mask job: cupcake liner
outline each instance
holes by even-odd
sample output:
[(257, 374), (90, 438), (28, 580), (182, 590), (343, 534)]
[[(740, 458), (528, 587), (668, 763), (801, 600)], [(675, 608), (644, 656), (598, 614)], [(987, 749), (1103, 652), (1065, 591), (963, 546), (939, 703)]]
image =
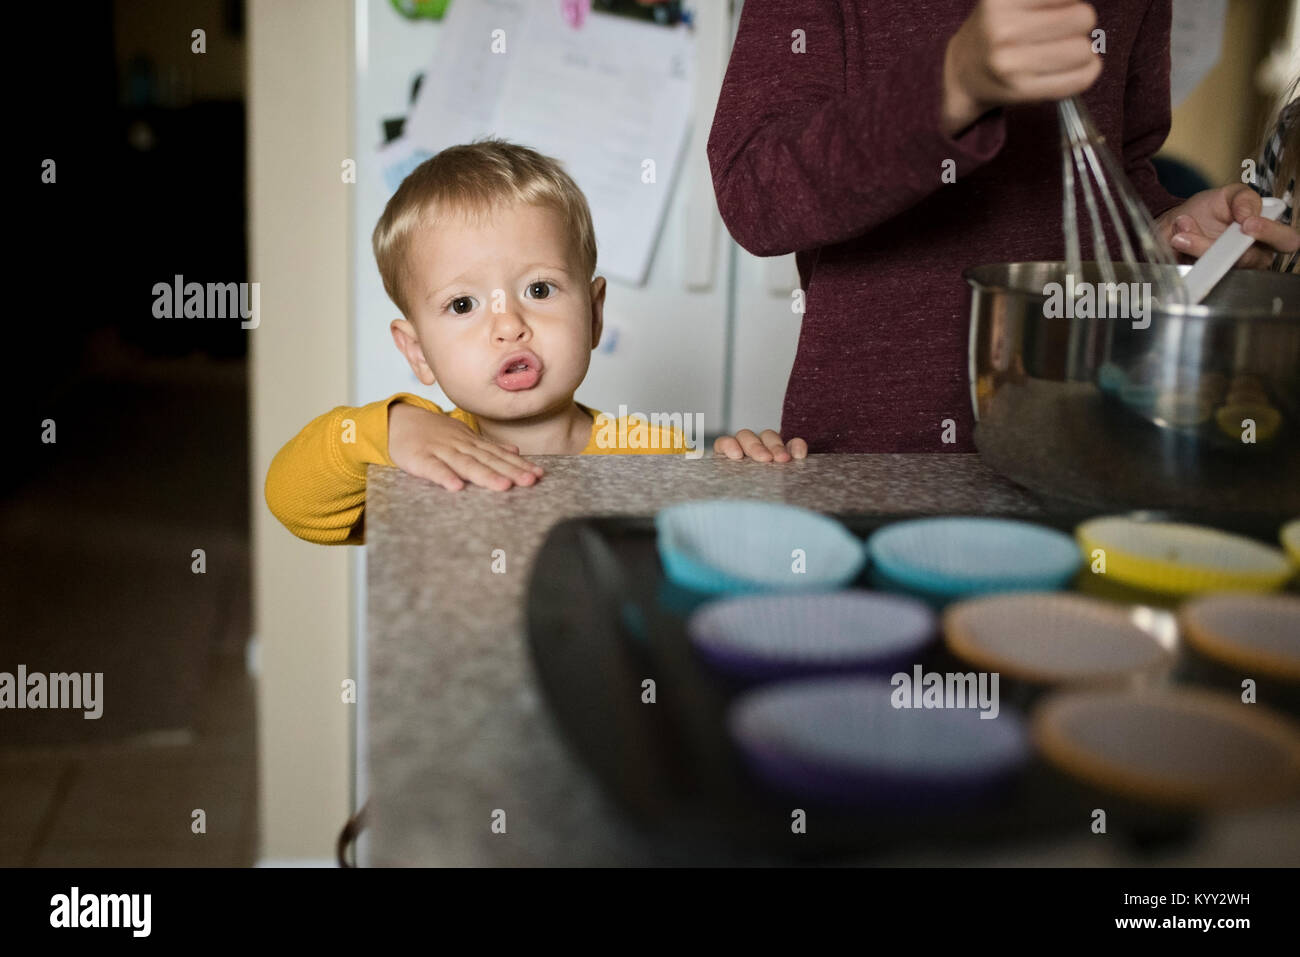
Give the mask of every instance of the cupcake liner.
[(1027, 522), (979, 517), (923, 518), (895, 523), (876, 531), (867, 541), (867, 552), (881, 583), (942, 599), (955, 598), (1000, 591), (1051, 590), (1063, 587), (1077, 572), (1082, 560), (1076, 544), (1064, 533)]
[(1250, 419), (1254, 424), (1256, 442), (1262, 442), (1272, 438), (1282, 423), (1281, 413), (1277, 409), (1262, 402), (1231, 402), (1215, 411), (1215, 421), (1222, 433), (1234, 439), (1240, 440), (1244, 429), (1243, 422)]
[(858, 576), (866, 560), (861, 542), (838, 522), (812, 510), (776, 503), (740, 500), (711, 500), (685, 503), (662, 509), (655, 517), (657, 549), (666, 574), (675, 583), (686, 588), (709, 593), (745, 593), (768, 590), (828, 590), (848, 584)]
[(913, 806), (969, 799), (997, 788), (1029, 759), (1028, 737), (1023, 723), (1015, 713), (1003, 707), (994, 719), (981, 718), (978, 709), (897, 709), (892, 700), (896, 688), (888, 680), (858, 677), (822, 677), (780, 682), (740, 696), (728, 713), (728, 730), (754, 773), (775, 789), (828, 801)]
[(949, 606), (942, 621), (946, 644), (951, 653), (979, 668), (1002, 673), (1002, 677), (1049, 685), (1122, 681), (1140, 674), (1154, 674), (1171, 667), (1174, 661), (1173, 649), (1164, 647), (1156, 635), (1136, 623), (1129, 607), (1070, 593), (1018, 593), (972, 599)]
[(1192, 524), (1141, 521), (1120, 515), (1089, 520), (1076, 528), (1076, 536), (1085, 556), (1099, 549), (1104, 552), (1106, 577), (1138, 589), (1179, 595), (1221, 590), (1270, 590), (1280, 587), (1291, 574), (1291, 566), (1281, 551), (1246, 537)]
[(743, 678), (764, 678), (836, 671), (869, 671), (890, 673), (911, 662), (936, 635), (936, 615), (924, 604), (906, 597), (859, 591), (825, 593), (747, 596), (712, 602), (697, 610), (686, 622), (686, 630), (698, 652), (715, 667)]
[(1278, 594), (1218, 593), (1185, 602), (1179, 610), (1180, 625), (1187, 641), (1201, 653), (1225, 665), (1248, 672), (1292, 682), (1300, 682), (1300, 597)]
[(1152, 691), (1068, 691), (1055, 694), (1036, 711), (1032, 727), (1034, 742), (1047, 760), (1067, 774), (1091, 786), (1152, 804), (1183, 809), (1220, 808), (1291, 800), (1300, 795), (1300, 727), (1259, 705), (1245, 706), (1236, 697), (1194, 689)]
[(1285, 524), (1279, 532), (1279, 539), (1284, 549), (1295, 566), (1300, 567), (1300, 517)]

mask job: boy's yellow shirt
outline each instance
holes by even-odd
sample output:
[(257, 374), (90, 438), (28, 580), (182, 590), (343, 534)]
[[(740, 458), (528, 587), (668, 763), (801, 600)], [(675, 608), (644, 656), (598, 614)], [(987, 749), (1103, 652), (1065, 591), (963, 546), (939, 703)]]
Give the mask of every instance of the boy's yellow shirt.
[[(264, 492), (270, 510), (295, 536), (317, 544), (363, 544), (367, 464), (396, 467), (388, 453), (388, 410), (393, 402), (402, 401), (436, 413), (448, 414), (481, 435), (481, 429), (473, 414), (455, 407), (449, 414), (428, 399), (409, 393), (403, 393), (360, 407), (339, 406), (313, 420), (276, 454), (268, 471)], [(582, 403), (575, 403), (593, 418), (592, 432), (583, 454), (683, 454), (688, 450), (682, 432), (676, 428), (653, 426), (629, 416), (613, 421)], [(628, 448), (602, 441), (611, 437), (617, 442), (620, 435), (628, 437)]]

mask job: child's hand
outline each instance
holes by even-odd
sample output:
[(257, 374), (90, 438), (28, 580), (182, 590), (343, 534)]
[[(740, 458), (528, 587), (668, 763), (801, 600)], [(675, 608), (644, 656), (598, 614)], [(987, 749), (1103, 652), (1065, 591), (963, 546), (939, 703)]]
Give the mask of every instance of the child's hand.
[(405, 402), (396, 402), (389, 409), (389, 457), (405, 472), (431, 481), (453, 491), (463, 488), (465, 479), (480, 487), (505, 490), (516, 484), (525, 486), (534, 484), (544, 469), (518, 456), (518, 447), (499, 444), (480, 436), (463, 423), (445, 414), (431, 412)]
[(981, 0), (948, 43), (943, 68), (942, 122), (945, 134), (953, 137), (991, 109), (1009, 104), (1062, 99), (1088, 89), (1102, 72), (1102, 58), (1092, 50), (1091, 32), (1096, 23), (1096, 13), (1090, 5), (1079, 0)]
[(769, 429), (756, 436), (752, 430), (741, 430), (734, 436), (724, 435), (715, 440), (714, 449), (715, 456), (723, 456), (735, 460), (742, 459), (747, 456), (758, 461), (769, 462), (773, 461), (782, 462), (804, 458), (807, 454), (807, 443), (802, 438), (795, 438), (784, 444), (778, 432)]
[(1262, 202), (1257, 193), (1246, 184), (1232, 184), (1199, 193), (1163, 214), (1157, 221), (1158, 233), (1175, 251), (1196, 259), (1204, 254), (1216, 238), (1235, 222), (1240, 223), (1243, 232), (1255, 238), (1256, 242), (1236, 264), (1242, 268), (1268, 269), (1277, 253), (1290, 253), (1300, 249), (1300, 232), (1290, 226), (1260, 217)]

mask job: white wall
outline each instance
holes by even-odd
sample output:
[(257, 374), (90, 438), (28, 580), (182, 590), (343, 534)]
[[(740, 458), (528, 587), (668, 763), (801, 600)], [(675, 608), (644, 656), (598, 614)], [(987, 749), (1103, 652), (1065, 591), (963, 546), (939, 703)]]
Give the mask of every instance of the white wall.
[(250, 333), (253, 536), (253, 622), (261, 653), (258, 686), (261, 858), (274, 860), (333, 859), (335, 839), (350, 812), (349, 737), (355, 707), (341, 703), (340, 682), (350, 675), (349, 645), (353, 603), (348, 576), (350, 549), (315, 546), (292, 537), (268, 512), (261, 489), (271, 459), (280, 446), (316, 415), (348, 400), (350, 361), (351, 186), (341, 183), (341, 160), (350, 155), (352, 140), (352, 3), (347, 0), (250, 0), (247, 8), (249, 92), (248, 132), (250, 280), (261, 283), (261, 325)]

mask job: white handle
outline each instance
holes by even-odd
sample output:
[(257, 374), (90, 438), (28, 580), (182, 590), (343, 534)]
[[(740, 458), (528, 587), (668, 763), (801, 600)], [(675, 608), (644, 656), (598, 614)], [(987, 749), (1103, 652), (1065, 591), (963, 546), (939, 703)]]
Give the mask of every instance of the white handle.
[(790, 299), (796, 289), (800, 288), (800, 279), (797, 268), (797, 261), (794, 254), (788, 254), (783, 256), (763, 258), (763, 268), (764, 282), (768, 293), (773, 296)]
[[(1255, 242), (1253, 238), (1242, 233), (1239, 223), (1234, 223), (1222, 233), (1186, 275), (1184, 280), (1191, 305), (1199, 304)], [(1276, 221), (1284, 211), (1286, 205), (1282, 200), (1274, 198), (1263, 198), (1261, 216)]]

